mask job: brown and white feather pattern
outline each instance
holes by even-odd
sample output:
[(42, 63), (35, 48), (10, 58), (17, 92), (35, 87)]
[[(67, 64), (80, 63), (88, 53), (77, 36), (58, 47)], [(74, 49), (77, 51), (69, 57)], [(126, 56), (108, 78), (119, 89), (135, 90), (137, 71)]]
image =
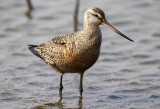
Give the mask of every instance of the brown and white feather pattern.
[[(42, 58), (48, 64), (54, 69), (62, 73), (69, 73), (67, 72), (74, 73), (79, 73), (84, 72), (89, 68), (95, 63), (99, 56), (101, 43), (101, 32), (99, 26), (95, 23), (100, 21), (91, 22), (89, 21), (94, 21), (95, 19), (93, 15), (89, 13), (92, 9), (88, 9), (85, 14), (86, 14), (84, 22), (84, 30), (82, 31), (78, 31), (74, 33), (61, 35), (56, 37), (50, 41), (45, 43), (43, 43), (36, 47), (34, 47), (34, 51), (35, 49), (37, 54), (38, 51), (38, 56)], [(99, 9), (100, 14), (104, 15), (104, 13), (102, 13)], [(94, 9), (96, 10), (92, 10), (97, 12), (97, 8)]]
[[(99, 55), (101, 40), (101, 33), (99, 28), (94, 28), (99, 31), (94, 31), (96, 30), (90, 31), (89, 32), (89, 33), (84, 31), (80, 31), (73, 33), (69, 34), (61, 35), (48, 42), (40, 44), (38, 47), (35, 47), (35, 50), (39, 52), (40, 56), (44, 59), (45, 62), (51, 66), (56, 70), (62, 72), (72, 72), (70, 73), (82, 72), (86, 70), (94, 64), (97, 59)], [(93, 27), (92, 29), (94, 29)], [(95, 37), (96, 36), (98, 37)], [(96, 40), (98, 41), (95, 41)]]

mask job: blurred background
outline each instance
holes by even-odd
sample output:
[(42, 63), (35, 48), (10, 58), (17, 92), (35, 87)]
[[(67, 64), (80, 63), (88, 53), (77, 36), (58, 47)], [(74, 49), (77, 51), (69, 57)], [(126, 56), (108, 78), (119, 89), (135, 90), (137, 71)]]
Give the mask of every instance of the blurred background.
[(59, 98), (58, 95), (60, 74), (53, 70), (41, 60), (33, 55), (27, 48), (27, 44), (40, 44), (49, 40), (61, 34), (70, 33), (74, 31), (73, 24), (73, 17), (75, 9), (76, 0), (32, 0), (33, 10), (28, 11), (27, 1), (23, 0), (0, 0), (0, 78), (0, 108), (7, 109), (61, 109), (65, 108), (84, 109), (160, 109), (160, 31), (160, 0), (79, 0), (78, 17), (77, 15), (78, 21), (77, 27), (79, 31), (83, 29), (83, 15), (86, 9), (92, 6), (100, 7), (105, 12), (107, 21), (111, 23), (116, 28), (136, 42), (132, 43), (118, 35), (104, 26), (100, 26), (103, 37), (100, 56), (96, 64), (84, 73), (84, 92), (82, 101), (79, 100), (79, 93), (78, 89), (79, 83), (79, 74), (65, 74), (63, 81), (64, 89), (62, 103), (56, 104)]

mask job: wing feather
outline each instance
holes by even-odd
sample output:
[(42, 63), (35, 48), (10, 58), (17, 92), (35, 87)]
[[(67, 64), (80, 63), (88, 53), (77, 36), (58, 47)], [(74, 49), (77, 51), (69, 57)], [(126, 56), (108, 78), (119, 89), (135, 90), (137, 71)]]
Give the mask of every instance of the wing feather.
[(35, 47), (35, 50), (38, 51), (39, 54), (45, 61), (46, 62), (50, 64), (60, 64), (64, 63), (64, 62), (66, 58), (67, 55), (67, 58), (69, 54), (71, 56), (73, 49), (74, 43), (72, 43), (76, 40), (72, 37), (74, 36), (72, 32), (71, 34), (69, 34), (61, 35), (55, 38), (48, 42), (40, 44), (38, 47)]

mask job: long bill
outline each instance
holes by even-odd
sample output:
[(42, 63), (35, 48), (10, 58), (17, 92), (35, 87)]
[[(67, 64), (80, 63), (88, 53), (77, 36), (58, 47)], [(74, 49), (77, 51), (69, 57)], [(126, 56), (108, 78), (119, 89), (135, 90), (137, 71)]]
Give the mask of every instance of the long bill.
[(104, 21), (103, 24), (104, 25), (118, 34), (132, 42), (134, 42), (134, 41), (119, 31), (106, 21)]

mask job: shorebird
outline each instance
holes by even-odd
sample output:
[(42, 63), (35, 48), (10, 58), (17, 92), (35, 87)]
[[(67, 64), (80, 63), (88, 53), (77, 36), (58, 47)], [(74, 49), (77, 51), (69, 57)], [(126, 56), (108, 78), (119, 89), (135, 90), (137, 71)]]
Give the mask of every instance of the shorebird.
[(91, 7), (86, 10), (84, 16), (84, 30), (75, 32), (74, 33), (66, 34), (61, 35), (54, 38), (50, 41), (43, 43), (39, 45), (29, 45), (29, 47), (28, 47), (32, 53), (41, 58), (50, 66), (56, 71), (61, 73), (59, 92), (60, 96), (62, 96), (62, 91), (63, 87), (62, 83), (63, 75), (66, 73), (79, 73), (80, 75), (80, 82), (79, 87), (80, 97), (82, 97), (83, 87), (82, 85), (83, 81), (83, 76), (84, 72), (88, 69), (96, 62), (98, 58), (100, 53), (100, 49), (102, 38), (101, 31), (99, 27), (99, 25), (104, 25), (118, 34), (132, 42), (134, 42), (134, 41), (123, 34), (107, 22), (104, 12), (99, 8), (95, 7)]

